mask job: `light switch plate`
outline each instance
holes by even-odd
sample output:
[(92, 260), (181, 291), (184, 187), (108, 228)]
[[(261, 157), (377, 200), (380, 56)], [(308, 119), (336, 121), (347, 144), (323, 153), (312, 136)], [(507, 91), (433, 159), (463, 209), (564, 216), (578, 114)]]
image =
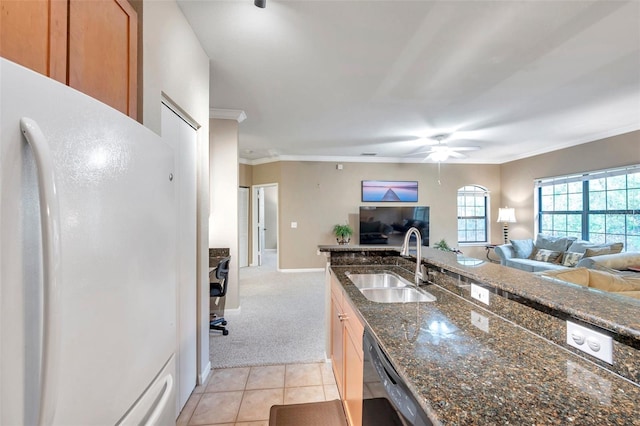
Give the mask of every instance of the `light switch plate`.
[(296, 228), (298, 227), (298, 223), (296, 222), (291, 222), (291, 228), (295, 229)]
[(613, 345), (611, 336), (598, 332), (586, 327), (567, 321), (567, 334), (566, 343), (571, 346), (578, 349), (603, 361), (613, 365), (612, 353)]
[(481, 287), (475, 284), (471, 284), (471, 296), (472, 298), (480, 301), (488, 305), (489, 305), (489, 290)]

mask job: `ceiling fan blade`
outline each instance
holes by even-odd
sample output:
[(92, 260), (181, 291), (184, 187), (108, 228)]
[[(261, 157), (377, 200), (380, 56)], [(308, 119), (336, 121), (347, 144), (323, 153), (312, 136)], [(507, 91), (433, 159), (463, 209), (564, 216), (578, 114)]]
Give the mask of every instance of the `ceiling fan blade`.
[(467, 156), (458, 152), (454, 151), (450, 151), (449, 150), (448, 155), (455, 158), (466, 158)]
[(430, 154), (434, 152), (433, 150), (430, 150), (426, 151), (422, 151), (410, 153), (405, 155), (406, 156), (412, 156), (421, 155)]
[(473, 151), (478, 150), (481, 148), (477, 146), (470, 146), (468, 147), (449, 147), (449, 150), (454, 151)]

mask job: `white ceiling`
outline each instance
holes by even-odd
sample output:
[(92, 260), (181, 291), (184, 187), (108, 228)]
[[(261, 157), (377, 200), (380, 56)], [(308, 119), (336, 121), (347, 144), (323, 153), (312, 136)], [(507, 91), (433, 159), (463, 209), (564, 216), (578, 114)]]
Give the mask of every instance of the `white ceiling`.
[(640, 129), (640, 1), (426, 1), (294, 1), (268, 0), (265, 10), (255, 7), (252, 0), (177, 0), (211, 60), (211, 108), (244, 110), (248, 118), (240, 124), (240, 156), (255, 163), (270, 159), (371, 160), (362, 153), (377, 153), (373, 160), (420, 161), (426, 156), (410, 156), (436, 141), (419, 139), (444, 133), (453, 135), (447, 140), (449, 146), (479, 146), (480, 150), (464, 152), (466, 158), (446, 161), (468, 163), (501, 163)]

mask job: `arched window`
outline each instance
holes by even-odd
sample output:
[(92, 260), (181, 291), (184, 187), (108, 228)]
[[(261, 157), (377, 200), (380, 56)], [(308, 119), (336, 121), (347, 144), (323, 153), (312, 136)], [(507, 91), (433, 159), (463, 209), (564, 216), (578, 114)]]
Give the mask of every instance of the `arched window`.
[(487, 243), (488, 227), (487, 219), (488, 207), (488, 200), (489, 194), (486, 188), (475, 185), (469, 185), (458, 189), (457, 198), (458, 238), (458, 243)]

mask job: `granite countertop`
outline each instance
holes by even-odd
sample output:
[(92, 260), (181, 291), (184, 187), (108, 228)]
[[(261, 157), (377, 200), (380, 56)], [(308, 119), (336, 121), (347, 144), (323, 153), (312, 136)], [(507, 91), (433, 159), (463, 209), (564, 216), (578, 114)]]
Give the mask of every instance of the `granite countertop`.
[[(536, 424), (541, 425), (640, 425), (640, 386), (526, 329), (470, 301), (448, 288), (433, 284), (422, 287), (437, 298), (436, 302), (385, 304), (372, 302), (365, 298), (346, 276), (346, 272), (367, 273), (385, 270), (394, 272), (412, 281), (412, 269), (390, 264), (367, 265), (330, 265), (350, 299), (420, 403), (435, 424), (454, 425)], [(476, 275), (515, 292), (526, 291), (517, 284), (521, 278), (501, 271), (484, 270)], [(428, 252), (426, 261), (451, 267), (451, 258), (435, 260)], [(470, 275), (470, 266), (460, 266), (460, 271)], [(501, 277), (517, 283), (497, 283)], [(493, 266), (503, 270), (499, 265), (483, 264), (481, 268)], [(537, 297), (544, 299), (544, 292)]]
[[(535, 274), (476, 259), (472, 259), (449, 252), (423, 247), (422, 252), (423, 262), (439, 267), (490, 286), (498, 291), (505, 292), (513, 296), (521, 297), (538, 304), (550, 310), (559, 311), (588, 323), (634, 339), (640, 339), (640, 300), (567, 283), (559, 283), (540, 277)], [(400, 247), (378, 246), (326, 246), (319, 246), (319, 251), (329, 253), (334, 252), (346, 255), (353, 253), (355, 256), (363, 252), (380, 253), (381, 256), (388, 256), (393, 253), (399, 253)]]

